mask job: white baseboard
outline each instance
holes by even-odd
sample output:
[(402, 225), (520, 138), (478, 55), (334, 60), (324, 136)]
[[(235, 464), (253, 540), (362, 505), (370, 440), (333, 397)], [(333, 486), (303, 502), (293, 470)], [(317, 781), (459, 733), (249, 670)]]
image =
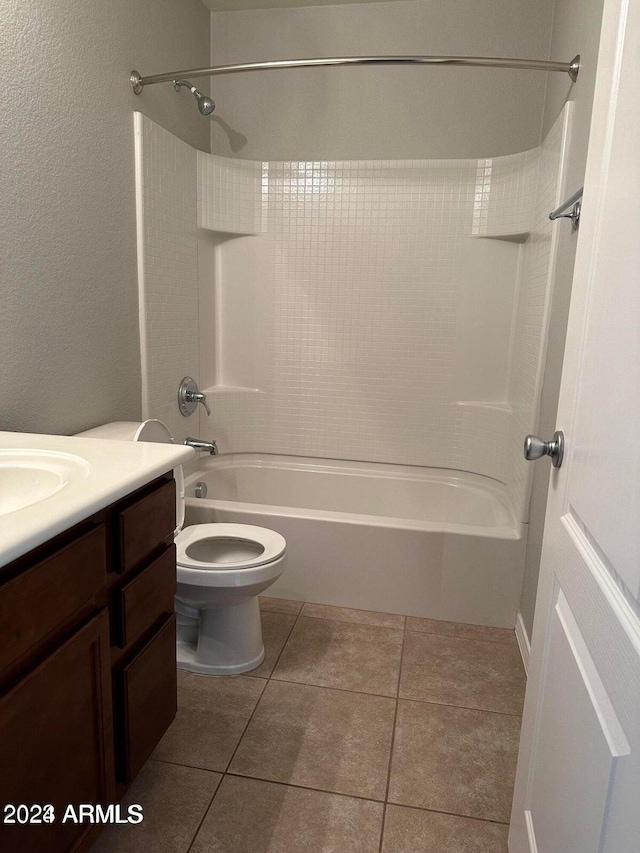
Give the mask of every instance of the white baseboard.
[(528, 670), (530, 655), (530, 643), (523, 620), (521, 612), (518, 612), (516, 621), (515, 632), (525, 671), (528, 675)]

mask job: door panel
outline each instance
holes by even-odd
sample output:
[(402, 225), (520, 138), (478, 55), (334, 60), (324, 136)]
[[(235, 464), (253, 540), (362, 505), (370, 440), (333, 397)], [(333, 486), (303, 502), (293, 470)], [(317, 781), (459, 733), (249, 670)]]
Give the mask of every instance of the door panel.
[(557, 424), (567, 439), (565, 462), (551, 476), (531, 657), (509, 839), (509, 853), (640, 853), (640, 490), (640, 237), (640, 113), (636, 94), (640, 89), (640, 3), (624, 0), (605, 0), (583, 202)]
[[(630, 748), (564, 593), (557, 587), (557, 600), (551, 615), (541, 701), (535, 736), (537, 740), (535, 764), (532, 774), (527, 816), (531, 850), (598, 852), (609, 788), (618, 758), (629, 754)], [(571, 792), (569, 797), (561, 796), (565, 792)], [(584, 809), (584, 803), (589, 803), (589, 810)]]

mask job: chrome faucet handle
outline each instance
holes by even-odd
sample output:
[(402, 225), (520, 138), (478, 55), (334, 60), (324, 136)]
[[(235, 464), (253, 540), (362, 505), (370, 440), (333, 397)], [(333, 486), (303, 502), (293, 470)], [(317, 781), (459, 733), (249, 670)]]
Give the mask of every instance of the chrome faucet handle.
[(178, 394), (178, 403), (181, 414), (185, 417), (188, 417), (194, 413), (197, 408), (198, 404), (202, 404), (205, 408), (209, 417), (211, 415), (211, 411), (207, 402), (206, 394), (199, 391), (197, 384), (192, 378), (187, 376), (183, 378), (180, 384)]
[(201, 403), (204, 407), (209, 417), (212, 414), (209, 406), (207, 402), (206, 394), (202, 392), (187, 392), (187, 401), (192, 402)]

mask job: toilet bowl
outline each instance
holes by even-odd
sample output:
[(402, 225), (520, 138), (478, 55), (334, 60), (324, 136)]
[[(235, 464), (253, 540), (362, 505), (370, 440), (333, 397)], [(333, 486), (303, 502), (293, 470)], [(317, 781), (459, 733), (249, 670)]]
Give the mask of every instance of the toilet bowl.
[[(264, 657), (264, 649), (258, 595), (275, 582), (286, 567), (286, 541), (278, 532), (252, 525), (212, 523), (191, 525), (183, 528), (185, 516), (184, 477), (180, 466), (173, 471), (176, 482), (176, 512), (177, 526), (174, 537), (177, 553), (177, 590), (175, 600), (177, 619), (177, 667), (183, 669), (209, 675), (229, 675), (242, 673), (259, 666)], [(161, 421), (153, 419), (142, 423), (118, 422), (105, 425), (79, 434), (93, 438), (175, 443), (171, 433)]]

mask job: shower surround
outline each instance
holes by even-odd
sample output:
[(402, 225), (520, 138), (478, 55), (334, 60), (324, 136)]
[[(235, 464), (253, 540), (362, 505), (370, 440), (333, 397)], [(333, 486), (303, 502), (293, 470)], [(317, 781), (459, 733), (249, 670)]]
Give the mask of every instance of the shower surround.
[[(174, 396), (181, 376), (188, 372), (208, 394), (213, 416), (200, 416), (200, 436), (216, 439), (223, 453), (309, 457), (466, 471), (502, 483), (513, 515), (513, 538), (525, 536), (531, 473), (522, 457), (522, 436), (536, 429), (555, 256), (555, 229), (546, 217), (562, 193), (563, 154), (571, 116), (568, 104), (540, 148), (518, 154), (477, 160), (261, 162), (225, 158), (195, 151), (141, 115), (136, 115), (141, 275), (141, 332), (143, 341), (144, 413), (165, 420), (179, 439), (197, 428), (178, 414)], [(512, 566), (517, 579), (522, 565)]]

